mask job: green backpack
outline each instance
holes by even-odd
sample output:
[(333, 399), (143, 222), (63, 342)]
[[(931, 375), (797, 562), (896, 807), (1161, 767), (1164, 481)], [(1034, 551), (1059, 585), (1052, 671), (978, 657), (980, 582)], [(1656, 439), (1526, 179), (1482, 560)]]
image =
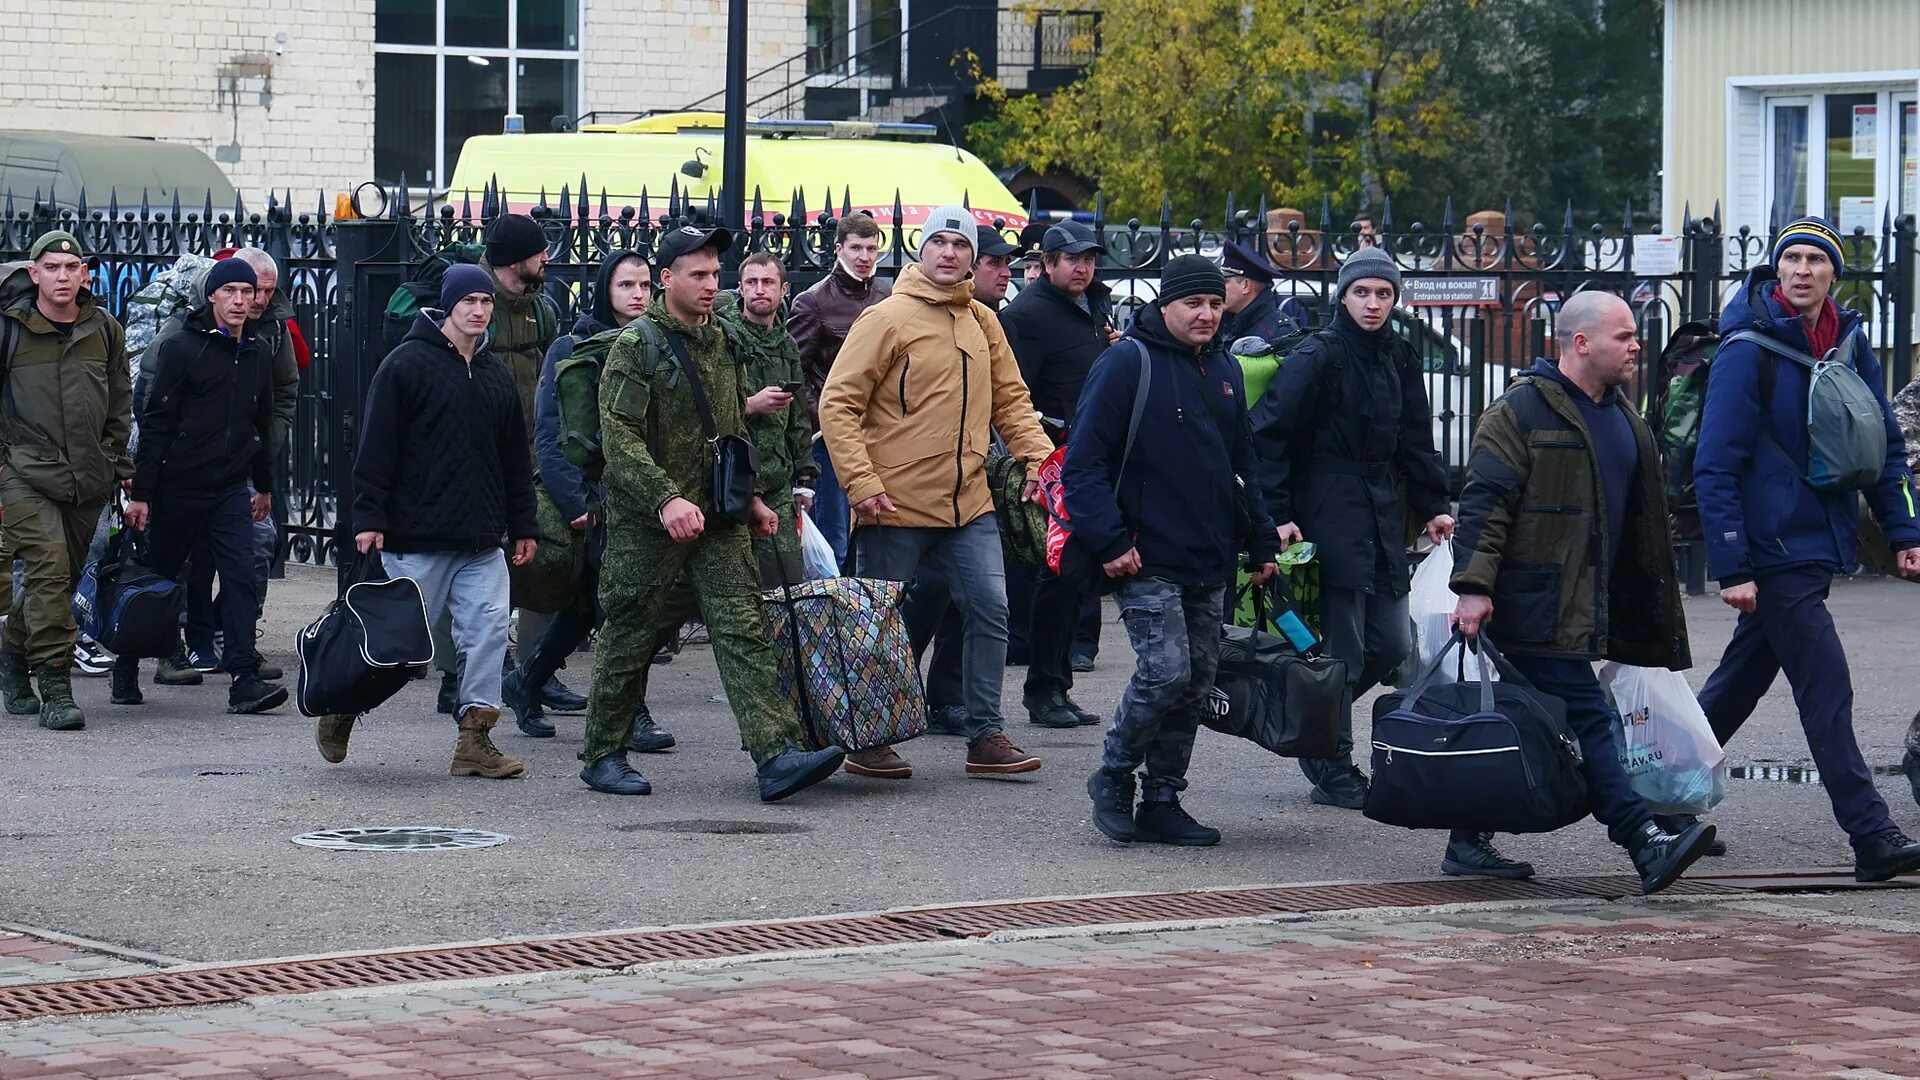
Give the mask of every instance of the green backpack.
[[(628, 330), (637, 329), (647, 348), (645, 371), (650, 378), (667, 371), (667, 387), (677, 386), (678, 368), (663, 334), (651, 320), (643, 318), (632, 321), (627, 328), (611, 329), (577, 342), (571, 355), (555, 363), (554, 392), (559, 418), (559, 441), (562, 454), (590, 480), (597, 480), (605, 469), (599, 396), (600, 381), (610, 350)], [(725, 333), (726, 321), (717, 320)]]
[[(421, 310), (437, 302), (445, 272), (454, 265), (478, 265), (484, 257), (485, 245), (479, 242), (451, 244), (421, 264), (413, 277), (398, 287), (391, 295), (385, 310), (383, 322), (385, 343), (389, 350), (398, 346), (408, 333)], [(558, 328), (558, 312), (552, 300), (543, 293), (535, 307), (539, 339), (544, 342), (553, 340)]]

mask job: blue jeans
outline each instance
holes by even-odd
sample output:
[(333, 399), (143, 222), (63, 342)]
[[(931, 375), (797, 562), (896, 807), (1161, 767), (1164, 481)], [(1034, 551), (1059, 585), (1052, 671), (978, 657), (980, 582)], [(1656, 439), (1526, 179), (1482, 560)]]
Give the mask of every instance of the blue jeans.
[(1588, 787), (1593, 817), (1608, 828), (1610, 840), (1622, 846), (1653, 818), (1645, 801), (1635, 792), (1618, 759), (1618, 746), (1614, 732), (1617, 716), (1606, 699), (1589, 660), (1509, 654), (1508, 659), (1537, 690), (1565, 701), (1568, 721), (1580, 742), (1583, 758), (1582, 771)]
[[(1007, 606), (1002, 552), (996, 516), (989, 513), (960, 528), (864, 526), (855, 533), (858, 572), (864, 577), (914, 583), (924, 562), (940, 568), (963, 621), (962, 694), (968, 715), (968, 744), (1002, 731), (1001, 699), (1007, 643)], [(912, 587), (902, 607), (914, 611), (933, 608), (913, 595), (919, 586)], [(936, 620), (941, 611), (929, 611)], [(912, 613), (902, 615), (917, 622)]]
[(1200, 717), (1217, 675), (1228, 586), (1185, 587), (1163, 578), (1124, 578), (1117, 593), (1121, 615), (1138, 660), (1108, 730), (1102, 752), (1103, 769), (1131, 771), (1144, 766), (1143, 801), (1166, 803), (1187, 787), (1186, 774)]
[(846, 492), (839, 484), (823, 440), (813, 443), (812, 458), (821, 471), (814, 483), (815, 497), (810, 516), (833, 550), (837, 562), (844, 567), (848, 555), (851, 508)]

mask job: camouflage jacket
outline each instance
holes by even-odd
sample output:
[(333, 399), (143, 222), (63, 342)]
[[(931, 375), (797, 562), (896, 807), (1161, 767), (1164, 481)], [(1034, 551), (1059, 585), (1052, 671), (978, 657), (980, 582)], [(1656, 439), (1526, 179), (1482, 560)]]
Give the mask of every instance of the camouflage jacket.
[[(491, 330), (492, 351), (507, 367), (514, 378), (526, 428), (530, 435), (535, 429), (535, 397), (545, 353), (558, 336), (558, 315), (552, 301), (537, 289), (516, 294), (499, 287), (496, 291), (496, 308)], [(478, 265), (492, 275), (493, 269), (483, 258)]]
[[(748, 435), (760, 453), (759, 490), (770, 506), (791, 499), (791, 489), (803, 476), (810, 479), (819, 473), (810, 456), (812, 433), (802, 391), (781, 414), (748, 418)], [(747, 391), (748, 397), (767, 387), (802, 382), (804, 378), (797, 344), (781, 322), (768, 329), (757, 326), (742, 317), (730, 323), (729, 330), (737, 330), (746, 354)]]
[(668, 349), (650, 344), (648, 330), (682, 335), (699, 373), (712, 411), (717, 435), (746, 435), (745, 409), (747, 379), (742, 351), (731, 341), (724, 322), (715, 318), (700, 326), (689, 326), (669, 315), (661, 296), (623, 332), (607, 356), (599, 393), (608, 506), (612, 516), (634, 515), (659, 530), (658, 511), (674, 498), (685, 498), (706, 512), (711, 503), (712, 456), (690, 386)]
[(1920, 473), (1920, 378), (1915, 378), (1894, 397), (1892, 404), (1896, 419), (1903, 435), (1910, 469)]

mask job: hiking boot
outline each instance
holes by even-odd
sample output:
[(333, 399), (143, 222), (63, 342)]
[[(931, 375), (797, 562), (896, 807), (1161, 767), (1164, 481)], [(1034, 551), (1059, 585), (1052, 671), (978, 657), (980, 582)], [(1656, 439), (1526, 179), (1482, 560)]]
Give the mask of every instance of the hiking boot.
[(1064, 694), (1056, 692), (1023, 696), (1023, 704), (1027, 711), (1031, 723), (1045, 728), (1061, 729), (1078, 727), (1081, 723), (1080, 715), (1065, 703)]
[(677, 744), (674, 736), (656, 725), (646, 705), (642, 704), (636, 709), (632, 731), (626, 746), (628, 752), (643, 753), (657, 753), (671, 749)]
[(1679, 834), (1667, 833), (1650, 820), (1628, 840), (1628, 851), (1641, 878), (1643, 894), (1652, 895), (1665, 889), (1680, 877), (1689, 866), (1703, 856), (1714, 837), (1715, 827), (1710, 824), (1696, 824)]
[(1076, 653), (1071, 656), (1070, 663), (1070, 670), (1074, 673), (1090, 673), (1096, 671), (1096, 659), (1091, 655), (1080, 653)]
[(30, 681), (24, 655), (10, 652), (0, 652), (0, 694), (4, 694), (4, 702), (7, 713), (23, 716), (39, 714), (42, 705)]
[(670, 646), (663, 646), (656, 650), (650, 661), (650, 666), (670, 664), (676, 654)]
[(1136, 811), (1134, 837), (1135, 842), (1148, 842), (1179, 846), (1214, 846), (1221, 840), (1221, 831), (1200, 824), (1185, 811), (1176, 797), (1168, 800), (1142, 802)]
[(219, 655), (212, 647), (188, 647), (184, 654), (186, 666), (202, 674), (212, 673), (220, 670)]
[(518, 668), (503, 676), (501, 693), (504, 703), (514, 712), (516, 725), (525, 736), (535, 738), (553, 738), (556, 734), (556, 728), (544, 719), (544, 708), (539, 698), (526, 692), (526, 679)]
[(227, 712), (231, 714), (257, 714), (276, 708), (285, 703), (288, 697), (288, 691), (284, 686), (264, 681), (251, 671), (235, 675), (230, 690)]
[(757, 779), (760, 798), (767, 803), (779, 801), (826, 779), (841, 767), (846, 753), (836, 746), (814, 751), (802, 750), (789, 739), (780, 753), (757, 768)]
[(613, 753), (605, 756), (587, 765), (580, 774), (582, 781), (591, 789), (602, 793), (618, 795), (648, 795), (652, 793), (651, 785), (638, 771), (633, 769), (623, 753)]
[(96, 677), (108, 674), (115, 659), (114, 655), (96, 642), (83, 634), (76, 637), (74, 649), (74, 671), (82, 677)]
[(1349, 762), (1343, 762), (1325, 767), (1310, 795), (1312, 803), (1352, 810), (1363, 810), (1370, 783), (1361, 770)]
[(851, 774), (875, 778), (904, 780), (913, 776), (913, 769), (910, 763), (889, 746), (882, 746), (845, 755), (844, 770)]
[(457, 673), (447, 672), (442, 674), (437, 700), (437, 710), (440, 714), (453, 715), (457, 714), (459, 702), (458, 698), (459, 690)]
[(57, 731), (71, 731), (84, 729), (86, 717), (73, 700), (71, 684), (71, 669), (67, 662), (39, 668), (34, 673), (40, 701), (39, 724), (44, 728)]
[(1064, 692), (1059, 695), (1061, 703), (1076, 715), (1080, 726), (1104, 725), (1106, 721), (1103, 717), (1083, 708)]
[(1454, 830), (1451, 835), (1441, 864), (1441, 874), (1451, 876), (1474, 876), (1515, 880), (1529, 879), (1534, 875), (1534, 867), (1530, 863), (1505, 857), (1494, 845), (1492, 833), (1480, 833), (1464, 830)]
[(931, 710), (928, 727), (928, 734), (965, 737), (969, 732), (968, 714), (965, 707), (960, 705), (947, 705)]
[(544, 708), (559, 713), (583, 713), (588, 707), (588, 698), (573, 691), (562, 683), (557, 675), (549, 678), (542, 692), (541, 703)]
[(1091, 819), (1095, 827), (1110, 839), (1122, 843), (1131, 843), (1136, 835), (1136, 822), (1134, 802), (1136, 781), (1132, 771), (1102, 768), (1091, 775), (1087, 783), (1087, 789), (1093, 805)]
[(1899, 875), (1910, 873), (1920, 868), (1920, 845), (1896, 828), (1883, 831), (1854, 844), (1856, 859), (1856, 880), (1863, 882), (1885, 881)]
[(139, 670), (137, 661), (132, 659), (116, 659), (109, 669), (110, 702), (117, 705), (139, 705), (144, 703), (144, 697), (139, 684)]
[(340, 763), (346, 759), (351, 734), (357, 715), (325, 715), (316, 719), (315, 743), (323, 759), (330, 763)]
[[(1654, 821), (1663, 831), (1678, 835), (1699, 822), (1696, 815), (1654, 815)], [(1703, 853), (1709, 857), (1720, 857), (1727, 853), (1727, 844), (1717, 836), (1717, 829), (1716, 836)]]
[(500, 712), (492, 707), (476, 705), (468, 708), (458, 719), (459, 735), (450, 766), (450, 774), (457, 776), (478, 776), (495, 779), (518, 777), (524, 770), (524, 763), (503, 754), (491, 740), (489, 733), (498, 722)]
[(1010, 775), (1038, 770), (1042, 764), (1041, 759), (1024, 751), (1012, 743), (1003, 732), (994, 732), (969, 745), (965, 768), (968, 775)]
[(176, 650), (174, 655), (157, 661), (154, 679), (156, 685), (169, 686), (197, 686), (203, 684), (204, 676), (192, 668), (187, 659), (184, 647)]

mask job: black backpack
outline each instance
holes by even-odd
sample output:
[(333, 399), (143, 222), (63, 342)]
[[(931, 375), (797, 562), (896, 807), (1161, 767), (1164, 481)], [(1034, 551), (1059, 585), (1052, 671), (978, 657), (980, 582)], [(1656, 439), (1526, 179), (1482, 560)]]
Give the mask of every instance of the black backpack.
[(297, 702), (302, 714), (311, 717), (335, 715), (356, 716), (378, 707), (393, 696), (433, 659), (434, 651), (423, 595), (411, 577), (388, 578), (377, 553), (355, 557), (345, 592), (300, 634), (295, 644), (300, 662)]

